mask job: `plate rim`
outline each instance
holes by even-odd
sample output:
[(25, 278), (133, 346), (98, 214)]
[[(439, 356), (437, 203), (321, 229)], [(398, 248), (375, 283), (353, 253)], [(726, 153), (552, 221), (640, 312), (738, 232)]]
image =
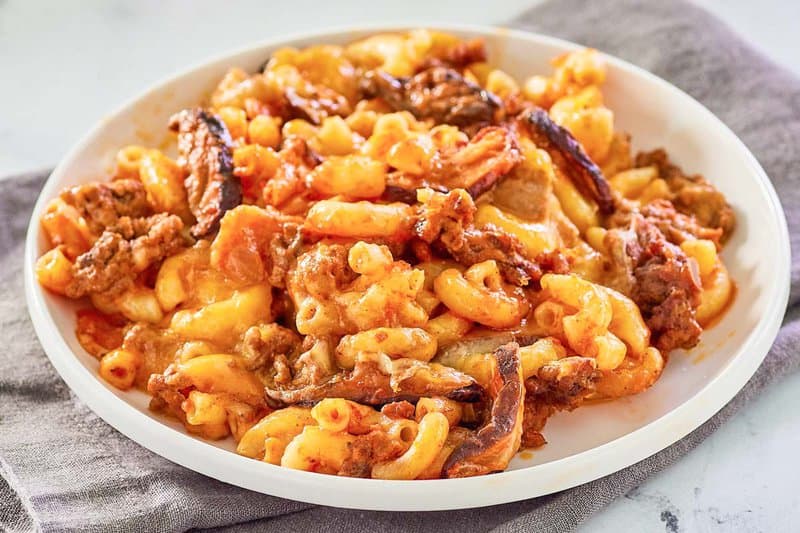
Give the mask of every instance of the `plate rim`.
[[(309, 503), (364, 510), (409, 511), (475, 508), (527, 499), (575, 487), (626, 468), (670, 446), (711, 418), (739, 392), (764, 360), (778, 333), (790, 294), (791, 256), (789, 233), (784, 212), (770, 179), (749, 149), (727, 125), (693, 97), (663, 79), (631, 63), (604, 53), (607, 62), (679, 93), (710, 120), (716, 123), (745, 156), (750, 170), (770, 204), (770, 217), (780, 233), (776, 242), (779, 254), (785, 258), (777, 266), (771, 297), (765, 313), (738, 350), (738, 354), (695, 394), (657, 419), (611, 441), (576, 454), (539, 465), (473, 478), (415, 481), (392, 481), (329, 476), (283, 468), (246, 458), (214, 446), (168, 426), (133, 407), (100, 382), (99, 378), (81, 363), (64, 340), (45, 304), (45, 290), (36, 283), (33, 266), (38, 255), (38, 217), (31, 217), (26, 234), (24, 259), (24, 285), (28, 311), (38, 338), (50, 362), (73, 392), (98, 416), (128, 438), (164, 458), (199, 473), (233, 485), (263, 493)], [(576, 43), (528, 31), (485, 25), (398, 22), (386, 24), (361, 24), (285, 34), (215, 55), (166, 77), (128, 99), (104, 117), (116, 116), (159, 89), (199, 69), (249, 51), (298, 40), (321, 40), (345, 33), (391, 31), (425, 28), (490, 35), (495, 34), (571, 49), (580, 48)], [(105, 125), (106, 118), (100, 119), (64, 156), (45, 182), (31, 213), (38, 214), (51, 196), (67, 165)], [(551, 481), (532, 487), (526, 483), (532, 476)]]

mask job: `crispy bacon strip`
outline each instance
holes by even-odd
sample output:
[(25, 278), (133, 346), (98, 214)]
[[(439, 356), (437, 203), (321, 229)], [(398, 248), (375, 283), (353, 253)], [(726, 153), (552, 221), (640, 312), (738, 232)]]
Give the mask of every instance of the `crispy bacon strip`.
[(376, 360), (359, 360), (352, 371), (337, 373), (325, 383), (309, 385), (295, 389), (266, 388), (266, 394), (270, 399), (287, 404), (312, 404), (329, 397), (343, 398), (369, 405), (380, 405), (395, 401), (405, 400), (414, 402), (421, 397), (442, 396), (458, 401), (467, 402), (476, 402), (482, 398), (482, 388), (469, 376), (448, 367), (434, 363), (430, 364), (410, 359), (399, 359), (391, 362), (391, 369), (383, 368)]
[(240, 181), (233, 175), (232, 139), (223, 121), (217, 116), (203, 109), (197, 108), (184, 110), (170, 118), (169, 127), (178, 133), (179, 164), (186, 168), (190, 174), (185, 181), (190, 209), (198, 222), (190, 230), (195, 237), (200, 238), (216, 231), (225, 212), (241, 203), (242, 197)]
[(442, 470), (444, 478), (454, 478), (481, 475), (504, 470), (520, 446), (522, 431), (525, 390), (522, 381), (522, 371), (519, 355), (519, 344), (510, 343), (498, 348), (494, 353), (497, 364), (497, 369), (492, 381), (489, 393), (493, 400), (490, 419), (482, 428), (465, 440), (447, 459)]
[(545, 109), (535, 108), (523, 112), (520, 116), (520, 121), (531, 135), (534, 142), (549, 153), (557, 167), (567, 174), (581, 192), (596, 201), (602, 213), (609, 214), (614, 211), (614, 203), (610, 187), (601, 170), (588, 156), (579, 143), (569, 131), (552, 121)]

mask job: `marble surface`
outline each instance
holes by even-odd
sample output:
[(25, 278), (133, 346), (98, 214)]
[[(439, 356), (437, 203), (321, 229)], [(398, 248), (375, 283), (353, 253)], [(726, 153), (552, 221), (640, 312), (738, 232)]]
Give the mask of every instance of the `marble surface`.
[[(157, 80), (209, 56), (277, 34), (373, 21), (500, 23), (534, 3), (530, 0), (493, 0), (491, 11), (479, 1), (445, 0), (433, 4), (425, 0), (365, 4), (357, 0), (322, 1), (293, 0), (289, 7), (276, 8), (274, 2), (251, 0), (224, 4), (210, 0), (69, 1), (0, 0), (0, 177), (15, 172), (52, 166), (95, 121)], [(800, 491), (796, 490), (797, 452), (800, 447), (800, 410), (793, 409), (800, 386), (800, 373), (778, 383), (677, 464), (655, 476), (590, 519), (581, 531), (703, 531), (796, 531), (800, 512)], [(800, 3), (795, 0), (698, 0), (747, 37), (767, 55), (800, 75), (800, 35), (798, 31)]]

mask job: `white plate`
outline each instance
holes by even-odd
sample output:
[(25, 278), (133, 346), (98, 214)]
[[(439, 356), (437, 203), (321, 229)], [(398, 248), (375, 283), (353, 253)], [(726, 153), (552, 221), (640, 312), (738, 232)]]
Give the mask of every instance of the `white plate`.
[[(785, 219), (775, 191), (761, 167), (744, 145), (719, 119), (690, 97), (664, 81), (628, 63), (609, 57), (609, 78), (603, 90), (619, 129), (632, 133), (635, 149), (666, 147), (674, 160), (688, 171), (702, 173), (724, 193), (736, 210), (739, 226), (722, 255), (739, 288), (735, 302), (717, 325), (703, 334), (702, 343), (689, 353), (673, 353), (662, 377), (649, 391), (637, 396), (556, 415), (548, 423), (544, 433), (550, 444), (532, 452), (519, 454), (505, 473), (464, 479), (420, 481), (380, 481), (322, 475), (281, 468), (235, 455), (232, 442), (211, 443), (191, 437), (177, 424), (147, 412), (148, 397), (142, 392), (119, 392), (96, 377), (97, 361), (79, 347), (74, 334), (74, 304), (40, 289), (31, 267), (47, 245), (38, 221), (46, 202), (66, 186), (104, 178), (117, 148), (132, 142), (157, 146), (167, 138), (166, 121), (172, 112), (198, 103), (232, 65), (255, 71), (276, 47), (345, 42), (390, 28), (384, 26), (332, 31), (270, 41), (215, 59), (163, 82), (101, 121), (65, 158), (49, 178), (36, 205), (27, 236), (25, 259), (25, 282), (28, 307), (36, 332), (53, 365), (76, 394), (97, 414), (128, 437), (169, 460), (222, 481), (264, 493), (325, 505), (380, 510), (437, 510), (484, 506), (529, 498), (570, 488), (622, 469), (669, 446), (710, 418), (739, 391), (761, 363), (776, 335), (786, 306), (789, 290), (789, 240)], [(485, 36), (493, 63), (521, 80), (533, 73), (550, 73), (549, 59), (577, 46), (548, 37), (503, 29), (460, 26), (442, 28), (464, 37)]]

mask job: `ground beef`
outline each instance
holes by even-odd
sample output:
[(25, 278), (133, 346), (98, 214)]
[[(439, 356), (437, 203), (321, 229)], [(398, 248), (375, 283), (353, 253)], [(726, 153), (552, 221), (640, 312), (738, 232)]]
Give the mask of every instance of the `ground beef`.
[(164, 213), (160, 213), (150, 217), (134, 220), (134, 238), (131, 242), (131, 249), (134, 265), (134, 269), (138, 272), (142, 272), (148, 267), (174, 254), (187, 244), (183, 231), (184, 225), (179, 216)]
[(695, 311), (699, 301), (701, 286), (695, 262), (689, 260), (680, 248), (669, 242), (657, 226), (639, 214), (631, 214), (630, 225), (626, 229), (618, 228), (609, 230), (605, 241), (612, 259), (612, 270), (607, 281), (609, 285), (626, 294), (639, 306), (646, 321), (651, 330), (653, 343), (662, 351), (668, 352), (676, 348), (690, 348), (696, 345), (702, 330), (695, 318)]
[(287, 357), (281, 353), (275, 356), (273, 363), (273, 380), (276, 385), (286, 386), (290, 384), (292, 379), (292, 370), (291, 365)]
[(302, 342), (300, 336), (291, 330), (274, 323), (265, 325), (252, 326), (244, 334), (242, 346), (242, 354), (247, 361), (247, 367), (252, 370), (262, 368), (271, 364), (276, 355), (291, 357), (295, 355)]
[(404, 449), (401, 441), (388, 435), (385, 431), (377, 430), (356, 437), (350, 448), (350, 455), (343, 463), (338, 475), (366, 478), (370, 478), (373, 465), (392, 459), (403, 453)]
[(666, 353), (675, 348), (689, 349), (695, 346), (699, 340), (702, 329), (695, 319), (696, 306), (686, 297), (686, 293), (680, 289), (669, 291), (665, 299), (658, 305), (654, 307), (647, 322), (651, 330), (660, 333), (655, 345)]
[(508, 282), (518, 286), (525, 286), (531, 281), (538, 281), (543, 273), (542, 268), (537, 262), (528, 260), (523, 254), (524, 250), (520, 242), (513, 236), (494, 227), (487, 227), (480, 229), (468, 229), (462, 235), (462, 245), (456, 248), (452, 247), (446, 249), (449, 254), (461, 264), (468, 266), (489, 260), (495, 260), (502, 275)]
[[(265, 185), (262, 193), (265, 204), (287, 211), (287, 204), (293, 200), (306, 198), (309, 192), (306, 179), (310, 171), (321, 163), (321, 157), (312, 150), (304, 139), (296, 136), (290, 136), (284, 140), (281, 149), (278, 154), (279, 164), (274, 176)], [(298, 214), (293, 210), (291, 214)], [(301, 204), (306, 205), (305, 201)]]
[(133, 268), (133, 257), (130, 243), (121, 234), (110, 231), (105, 231), (89, 250), (78, 257), (72, 267), (72, 278), (65, 291), (66, 295), (72, 298), (78, 298), (90, 293), (106, 293), (112, 295), (120, 294), (131, 286), (136, 274)]
[(147, 391), (152, 397), (150, 401), (149, 408), (156, 412), (161, 412), (170, 414), (182, 421), (185, 421), (185, 413), (181, 407), (186, 398), (180, 391), (193, 386), (189, 380), (184, 378), (184, 382), (179, 384), (173, 379), (174, 374), (169, 376), (155, 373), (150, 376), (147, 383)]
[(72, 267), (72, 279), (65, 292), (70, 297), (75, 298), (94, 293), (103, 293), (107, 296), (112, 297), (121, 293), (132, 286), (137, 275), (166, 257), (175, 253), (186, 244), (183, 232), (183, 223), (178, 216), (161, 213), (146, 218), (136, 219), (124, 218), (119, 220), (117, 231), (105, 230), (89, 250), (78, 257)]
[(415, 405), (407, 401), (397, 401), (399, 402), (394, 402), (384, 405), (381, 409), (381, 413), (393, 419), (399, 419), (403, 418), (408, 419), (413, 419), (415, 412)]
[(290, 270), (294, 264), (299, 253), (302, 243), (302, 239), (301, 226), (296, 223), (286, 223), (281, 227), (281, 232), (273, 234), (269, 243), (269, 262), (268, 281), (273, 287), (280, 288), (286, 288), (286, 278)]
[(587, 396), (593, 392), (595, 379), (597, 378), (595, 361), (591, 358), (576, 356), (570, 356), (544, 365), (535, 376), (530, 377), (525, 383), (527, 395), (539, 402), (548, 404), (560, 409), (571, 410), (579, 406)]
[(338, 244), (318, 244), (299, 256), (295, 267), (291, 269), (287, 281), (287, 287), (293, 299), (297, 300), (297, 292), (307, 293), (319, 299), (325, 299), (342, 290), (359, 276), (350, 267), (348, 262), (349, 246)]
[(458, 247), (463, 246), (463, 235), (465, 230), (472, 227), (476, 210), (475, 204), (472, 198), (463, 191), (453, 191), (446, 194), (435, 193), (420, 206), (413, 229), (414, 235), (427, 243), (432, 243), (438, 240), (446, 247)]
[(522, 159), (516, 136), (510, 129), (504, 127), (490, 126), (481, 129), (466, 145), (455, 150), (451, 153), (441, 153), (440, 164), (432, 171), (431, 179), (449, 189), (464, 188), (474, 199), (487, 191), (511, 172)]
[(648, 152), (638, 153), (635, 159), (635, 167), (655, 166), (658, 170), (659, 177), (665, 180), (674, 195), (673, 204), (679, 212), (694, 216), (698, 224), (703, 227), (721, 230), (721, 236), (719, 240), (725, 242), (735, 228), (735, 214), (723, 195), (711, 184), (700, 175), (687, 175), (677, 166), (670, 162), (665, 150), (658, 149)]
[(525, 412), (522, 443), (524, 447), (537, 447), (546, 443), (541, 431), (549, 417), (561, 410), (572, 410), (582, 405), (586, 398), (594, 392), (596, 380), (598, 376), (594, 359), (577, 356), (571, 356), (546, 364), (533, 376), (526, 380)]
[(520, 448), (537, 448), (548, 443), (541, 432), (544, 428), (549, 417), (553, 415), (558, 410), (553, 406), (542, 402), (538, 402), (532, 397), (526, 396), (524, 403), (523, 425), (523, 429)]
[(121, 218), (129, 218), (144, 217), (150, 213), (144, 188), (140, 181), (131, 179), (124, 179), (105, 183), (95, 182), (70, 188), (63, 191), (60, 196), (65, 203), (76, 208), (93, 234), (99, 235), (106, 229), (114, 230)]
[(538, 281), (544, 271), (565, 272), (568, 265), (560, 254), (548, 254), (530, 260), (524, 254), (524, 248), (517, 238), (495, 227), (476, 228), (473, 224), (475, 205), (470, 196), (462, 191), (453, 191), (447, 194), (437, 194), (421, 206), (413, 231), (416, 237), (432, 246), (437, 252), (449, 255), (461, 264), (468, 266), (488, 260), (495, 260), (502, 275), (510, 283), (521, 287), (532, 281)]
[(724, 231), (720, 228), (711, 228), (700, 225), (694, 216), (677, 211), (671, 201), (664, 199), (656, 199), (638, 208), (620, 209), (608, 219), (608, 226), (613, 227), (626, 227), (630, 225), (631, 216), (635, 213), (639, 213), (649, 222), (656, 226), (671, 243), (679, 245), (686, 240), (695, 239), (705, 239), (713, 241), (719, 250), (721, 246), (720, 241)]

